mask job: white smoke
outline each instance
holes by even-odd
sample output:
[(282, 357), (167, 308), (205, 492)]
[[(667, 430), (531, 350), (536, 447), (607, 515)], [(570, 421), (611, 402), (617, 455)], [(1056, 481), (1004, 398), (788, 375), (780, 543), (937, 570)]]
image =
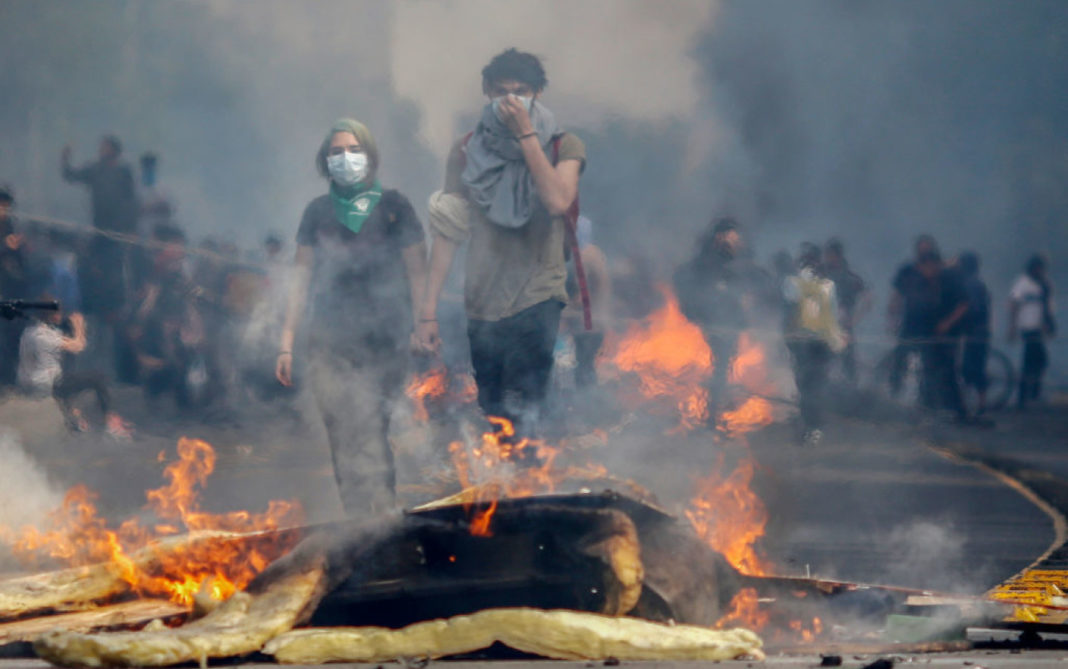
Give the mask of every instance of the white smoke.
[(15, 530), (27, 525), (40, 527), (50, 511), (59, 507), (64, 496), (49, 480), (44, 470), (23, 448), (17, 435), (9, 430), (0, 427), (0, 527)]
[(610, 116), (649, 121), (692, 116), (699, 99), (697, 81), (699, 66), (690, 55), (696, 37), (714, 17), (718, 4), (704, 0), (678, 0), (671, 2), (650, 2), (646, 0), (554, 0), (531, 2), (524, 0), (449, 0), (441, 3), (410, 0), (395, 5), (391, 44), (392, 82), (399, 96), (417, 101), (422, 113), (421, 134), (438, 155), (442, 155), (455, 137), (458, 118), (476, 108), (481, 96), (480, 69), (495, 55), (510, 46), (542, 56), (550, 82), (546, 92), (547, 103), (567, 124), (595, 124)]

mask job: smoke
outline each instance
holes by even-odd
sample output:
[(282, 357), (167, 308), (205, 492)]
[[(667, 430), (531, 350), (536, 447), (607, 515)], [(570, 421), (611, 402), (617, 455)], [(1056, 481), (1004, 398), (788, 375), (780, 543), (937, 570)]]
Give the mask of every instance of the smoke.
[(1068, 207), (1063, 189), (1050, 187), (1068, 177), (1066, 121), (1068, 70), (1063, 32), (1068, 25), (1068, 7), (1058, 2), (1011, 3), (926, 2), (767, 2), (726, 4), (694, 55), (703, 67), (705, 101), (720, 113), (728, 134), (711, 160), (710, 170), (748, 176), (734, 181), (748, 220), (758, 228), (765, 255), (808, 238), (821, 241), (834, 234), (843, 237), (856, 265), (870, 277), (884, 277), (907, 253), (910, 239), (920, 232), (934, 232), (948, 256), (970, 247), (986, 257), (985, 267), (998, 295), (1032, 249), (1044, 248), (1062, 256), (1068, 249), (1063, 223)]
[(25, 526), (43, 527), (49, 512), (59, 508), (64, 495), (54, 487), (43, 468), (24, 450), (17, 435), (8, 429), (0, 428), (0, 528), (15, 531)]
[(923, 586), (943, 590), (975, 590), (974, 584), (982, 583), (981, 576), (975, 573), (969, 574), (975, 579), (968, 583), (963, 583), (962, 575), (972, 571), (961, 567), (966, 566), (965, 551), (966, 537), (948, 521), (940, 522), (924, 520), (896, 526), (886, 535), (884, 548), (889, 567), (884, 582), (893, 584), (922, 582)]
[(592, 0), (579, 3), (556, 0), (535, 3), (521, 0), (451, 0), (444, 2), (409, 1), (397, 4), (391, 34), (391, 76), (397, 93), (418, 103), (422, 112), (421, 131), (440, 156), (457, 137), (457, 123), (482, 103), (480, 70), (493, 55), (513, 46), (542, 56), (551, 82), (543, 98), (569, 126), (595, 125), (614, 117), (653, 121), (690, 116), (700, 99), (695, 84), (700, 69), (688, 53), (699, 30), (714, 16), (717, 4), (692, 0), (655, 4), (638, 0)]

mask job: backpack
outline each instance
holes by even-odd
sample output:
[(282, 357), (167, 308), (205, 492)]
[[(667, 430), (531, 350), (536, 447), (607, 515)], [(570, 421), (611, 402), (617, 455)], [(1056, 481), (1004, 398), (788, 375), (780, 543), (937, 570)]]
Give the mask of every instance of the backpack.
[[(592, 318), (590, 297), (587, 279), (582, 260), (577, 237), (577, 223), (579, 216), (579, 197), (577, 193), (575, 199), (564, 215), (565, 220), (566, 242), (565, 252), (570, 250), (570, 255), (574, 262), (575, 274), (578, 284), (583, 310), (583, 322), (585, 331), (592, 331)], [(558, 163), (560, 146), (562, 134), (553, 137), (552, 144), (552, 162), (554, 166)], [(462, 141), (461, 146), (464, 150), (464, 158), (466, 161), (466, 146), (474, 132), (469, 132)]]
[(793, 320), (795, 328), (802, 333), (815, 336), (825, 341), (836, 351), (840, 350), (844, 343), (831, 297), (831, 282), (814, 275), (806, 276), (800, 274), (792, 278), (799, 293)]

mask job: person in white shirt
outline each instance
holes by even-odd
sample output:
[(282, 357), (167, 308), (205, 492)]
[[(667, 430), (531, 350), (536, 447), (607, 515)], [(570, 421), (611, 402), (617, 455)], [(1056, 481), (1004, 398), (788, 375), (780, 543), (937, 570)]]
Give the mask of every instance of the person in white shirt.
[(1040, 254), (1036, 254), (1029, 259), (1024, 273), (1017, 278), (1011, 289), (1008, 340), (1013, 343), (1019, 335), (1024, 343), (1018, 399), (1018, 409), (1024, 409), (1028, 403), (1038, 399), (1041, 392), (1042, 377), (1048, 364), (1048, 354), (1045, 341), (1055, 333), (1055, 321), (1053, 315), (1052, 286), (1047, 273), (1047, 260)]
[(80, 313), (71, 314), (69, 319), (73, 333), (68, 337), (60, 328), (62, 314), (57, 310), (29, 327), (23, 333), (19, 345), (18, 383), (22, 390), (31, 396), (44, 397), (51, 395), (60, 406), (67, 427), (73, 431), (85, 431), (89, 425), (72, 404), (76, 397), (87, 391), (95, 392), (107, 433), (116, 438), (130, 439), (129, 428), (119, 415), (110, 410), (110, 396), (103, 376), (89, 371), (63, 372), (63, 358), (65, 354), (78, 354), (85, 350), (87, 341), (85, 320)]

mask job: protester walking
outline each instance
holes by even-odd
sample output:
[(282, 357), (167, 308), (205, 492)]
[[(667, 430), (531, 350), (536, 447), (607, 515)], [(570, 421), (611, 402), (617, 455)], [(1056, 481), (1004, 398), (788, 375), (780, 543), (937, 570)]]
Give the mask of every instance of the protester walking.
[(824, 245), (822, 266), (824, 275), (834, 283), (838, 303), (839, 320), (842, 331), (846, 338), (845, 348), (836, 356), (840, 363), (843, 376), (849, 385), (856, 386), (857, 379), (856, 349), (854, 335), (857, 324), (866, 313), (871, 304), (871, 292), (863, 279), (851, 267), (846, 257), (843, 241), (833, 238)]
[(575, 203), (586, 156), (584, 143), (575, 135), (562, 131), (552, 113), (539, 99), (548, 81), (540, 59), (531, 54), (509, 49), (495, 56), (482, 71), (482, 89), (487, 99), (475, 130), (454, 145), (447, 163), (444, 189), (431, 196), (429, 215), (433, 241), (425, 301), (417, 326), (417, 344), (424, 351), (439, 351), (438, 301), (458, 246), (469, 240), (465, 281), (465, 302), (470, 349), (480, 406), (485, 414), (511, 419), (519, 435), (534, 435), (547, 393), (562, 309), (567, 301), (565, 251), (568, 234), (568, 213)]
[(768, 278), (752, 262), (744, 250), (744, 242), (738, 222), (728, 216), (713, 221), (698, 240), (696, 254), (676, 270), (673, 276), (673, 284), (683, 315), (701, 329), (704, 340), (712, 351), (713, 371), (708, 384), (708, 417), (710, 425), (714, 426), (720, 412), (726, 407), (729, 371), (738, 350), (738, 341), (742, 330), (749, 326), (749, 313), (757, 295), (763, 294)]
[[(287, 387), (293, 383), (295, 361), (303, 362), (303, 378), (317, 401), (328, 435), (341, 500), (348, 514), (387, 512), (395, 506), (395, 480), (394, 459), (387, 436), (392, 405), (402, 390), (408, 368), (414, 309), (419, 306), (426, 279), (426, 249), (422, 228), (408, 199), (396, 190), (384, 189), (378, 179), (380, 160), (375, 140), (365, 125), (353, 119), (341, 119), (329, 130), (318, 151), (315, 162), (320, 174), (329, 180), (328, 192), (312, 200), (306, 207), (296, 236), (297, 248), (292, 284), (275, 367), (276, 378)], [(305, 323), (307, 346), (297, 350), (297, 332), (307, 305), (311, 307)]]
[(797, 273), (785, 279), (782, 290), (785, 303), (784, 322), (784, 339), (792, 358), (802, 427), (801, 444), (809, 446), (819, 444), (823, 437), (824, 415), (824, 401), (829, 365), (833, 355), (842, 351), (846, 344), (846, 338), (841, 329), (834, 281), (822, 276), (820, 247), (806, 243), (800, 251)]

